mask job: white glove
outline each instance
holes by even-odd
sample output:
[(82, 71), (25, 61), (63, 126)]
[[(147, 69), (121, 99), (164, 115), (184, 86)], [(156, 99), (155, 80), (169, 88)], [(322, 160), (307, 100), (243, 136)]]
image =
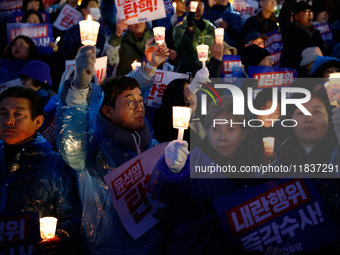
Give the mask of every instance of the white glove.
[(187, 158), (188, 153), (189, 155), (188, 147), (188, 143), (185, 141), (173, 140), (175, 141), (170, 142), (166, 148), (165, 149), (165, 161), (171, 171), (175, 173), (179, 173), (184, 166), (186, 162)]
[(200, 69), (196, 74), (194, 79), (193, 80), (189, 85), (189, 90), (193, 93), (195, 94), (199, 89), (200, 88), (202, 87), (202, 83), (208, 82), (212, 82), (209, 79), (209, 75), (210, 75), (208, 70), (205, 66), (205, 68)]
[(333, 119), (332, 123), (334, 124), (334, 128), (338, 141), (339, 146), (340, 144), (340, 107), (338, 108), (336, 108), (332, 110), (333, 114), (332, 119)]
[(94, 73), (94, 65), (96, 61), (96, 47), (94, 46), (83, 46), (80, 50), (75, 60), (75, 72), (73, 80), (73, 84), (76, 89), (83, 89), (87, 88), (91, 81)]
[(175, 11), (171, 17), (170, 21), (172, 26), (174, 27), (176, 24), (178, 20), (178, 15), (177, 17), (176, 13)]

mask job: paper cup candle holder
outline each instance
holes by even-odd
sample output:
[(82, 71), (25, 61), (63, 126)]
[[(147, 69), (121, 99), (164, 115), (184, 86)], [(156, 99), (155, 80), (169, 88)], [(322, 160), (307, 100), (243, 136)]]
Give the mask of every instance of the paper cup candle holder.
[(265, 152), (266, 153), (272, 153), (274, 152), (274, 148), (275, 138), (273, 137), (266, 137), (262, 139), (264, 140), (263, 141)]
[(206, 62), (208, 59), (209, 46), (207, 45), (201, 44), (203, 45), (198, 45), (197, 48), (197, 52), (199, 61), (202, 61), (202, 65), (204, 69), (206, 66)]
[(199, 3), (195, 1), (191, 1), (190, 4), (190, 12), (196, 12), (198, 4)]
[(40, 229), (41, 237), (44, 241), (45, 240), (55, 237), (56, 228), (57, 224), (57, 218), (53, 217), (44, 217), (40, 219)]
[(161, 44), (165, 42), (165, 27), (156, 27), (154, 28), (153, 29), (154, 35), (156, 43)]
[(215, 39), (216, 43), (221, 44), (223, 44), (224, 38), (224, 29), (222, 28), (216, 28), (215, 31)]
[(98, 34), (100, 25), (98, 22), (92, 20), (92, 19), (91, 15), (87, 15), (87, 20), (83, 20), (79, 22), (80, 29), (81, 43), (84, 45), (92, 45), (92, 46), (96, 45), (97, 41)]
[(178, 138), (178, 140), (182, 141), (183, 140), (184, 130), (187, 129), (188, 129), (191, 115), (191, 108), (187, 107), (185, 107), (173, 106), (173, 128), (179, 129)]
[(329, 81), (324, 84), (329, 100), (331, 105), (338, 107), (340, 106), (340, 73), (332, 73), (334, 74), (330, 74)]

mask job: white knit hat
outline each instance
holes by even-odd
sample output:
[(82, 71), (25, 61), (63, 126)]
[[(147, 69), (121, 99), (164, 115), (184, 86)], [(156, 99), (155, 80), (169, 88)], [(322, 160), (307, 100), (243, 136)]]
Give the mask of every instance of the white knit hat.
[(317, 56), (323, 56), (323, 55), (319, 47), (308, 47), (303, 50), (301, 55), (302, 57), (302, 61), (300, 63), (300, 67), (305, 66), (309, 64), (315, 60)]

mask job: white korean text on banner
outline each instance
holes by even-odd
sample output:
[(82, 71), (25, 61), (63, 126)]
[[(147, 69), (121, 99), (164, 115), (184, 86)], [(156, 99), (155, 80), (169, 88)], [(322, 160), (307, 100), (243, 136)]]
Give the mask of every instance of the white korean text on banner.
[(52, 25), (43, 23), (38, 24), (28, 23), (7, 23), (7, 35), (8, 43), (9, 43), (16, 37), (20, 35), (28, 36), (29, 37), (34, 41), (35, 45), (37, 48), (38, 53), (42, 55), (48, 55), (52, 54), (52, 48), (48, 46), (49, 44), (52, 40)]
[(116, 7), (119, 19), (126, 19), (129, 24), (133, 24), (150, 21), (166, 17), (165, 9), (163, 0), (115, 0)]
[(277, 67), (280, 65), (281, 59), (283, 55), (283, 44), (282, 35), (280, 31), (273, 31), (271, 32), (266, 34), (266, 35), (268, 38), (268, 39), (265, 43), (265, 49), (267, 49), (271, 55), (271, 58), (273, 62), (273, 66)]
[(18, 79), (11, 80), (4, 83), (0, 84), (0, 92), (5, 89), (10, 87), (17, 86), (21, 86), (22, 84), (21, 80), (20, 78), (16, 78)]
[(40, 213), (38, 212), (0, 212), (0, 254), (19, 255), (33, 255), (33, 248), (34, 244), (40, 241), (40, 223), (39, 225)]
[(172, 3), (172, 0), (164, 0), (164, 4), (166, 15), (167, 16), (169, 16), (174, 10), (173, 6), (172, 5), (173, 1)]
[(53, 26), (62, 31), (66, 30), (70, 27), (78, 23), (83, 17), (83, 15), (78, 11), (74, 8), (67, 4), (66, 3), (58, 16), (58, 17), (53, 24)]
[[(98, 84), (100, 84), (103, 82), (107, 75), (107, 56), (103, 56), (105, 57), (97, 58), (96, 57), (96, 62), (94, 67), (96, 76), (97, 76)], [(74, 66), (75, 66), (75, 60), (67, 60), (65, 65), (66, 69), (66, 70)]]
[[(15, 23), (20, 23), (23, 15), (24, 15), (25, 12), (15, 12), (14, 14), (13, 12), (12, 18), (12, 22)], [(45, 12), (39, 12), (41, 15), (44, 22), (44, 23), (48, 23), (50, 22), (50, 18), (49, 13)]]
[(233, 249), (244, 250), (249, 252), (256, 251), (263, 253), (270, 246), (277, 247), (284, 250), (286, 254), (298, 254), (315, 249), (339, 240), (340, 233), (334, 221), (312, 179), (298, 179), (281, 179), (243, 190), (226, 197), (215, 199), (214, 204), (224, 230)]
[(334, 45), (333, 33), (332, 32), (331, 25), (328, 23), (321, 23), (317, 24), (314, 24), (315, 28), (319, 30), (320, 32), (320, 34), (324, 42), (324, 46), (327, 48), (329, 47), (333, 47)]
[(153, 170), (159, 158), (164, 154), (167, 143), (162, 143), (142, 153), (104, 176), (105, 181), (108, 187), (113, 203), (121, 221), (127, 232), (136, 240), (158, 222), (152, 215), (156, 211), (158, 207), (163, 207), (165, 205), (151, 197), (148, 184)]
[(148, 103), (147, 105), (153, 107), (158, 108), (162, 103), (162, 98), (164, 94), (164, 92), (168, 84), (175, 79), (189, 79), (189, 75), (173, 72), (168, 71), (156, 70), (155, 75), (155, 80), (153, 84), (147, 97)]
[(244, 22), (250, 17), (254, 15), (256, 10), (259, 8), (259, 5), (257, 1), (238, 0), (235, 0), (233, 4), (235, 11), (239, 12), (241, 17)]
[(21, 12), (21, 9), (23, 1), (21, 0), (0, 0), (0, 16), (3, 20), (5, 23), (12, 22), (12, 15), (17, 12)]
[(238, 74), (243, 73), (243, 69), (242, 71), (243, 66), (241, 62), (241, 56), (237, 55), (223, 55), (222, 62), (223, 60), (223, 64), (221, 72), (220, 77), (224, 79), (224, 82), (229, 83), (233, 83), (235, 82), (237, 77), (242, 77), (236, 74)]

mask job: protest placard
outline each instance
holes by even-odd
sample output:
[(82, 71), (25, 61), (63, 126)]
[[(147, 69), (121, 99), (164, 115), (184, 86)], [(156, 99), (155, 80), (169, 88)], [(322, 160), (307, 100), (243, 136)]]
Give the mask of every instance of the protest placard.
[(21, 86), (22, 84), (22, 83), (20, 78), (16, 78), (18, 79), (11, 80), (4, 83), (0, 84), (0, 92), (5, 89), (13, 86)]
[(238, 0), (234, 0), (233, 4), (235, 11), (239, 12), (241, 17), (244, 22), (250, 17), (254, 15), (255, 11), (259, 8), (259, 5), (257, 1)]
[(214, 200), (215, 207), (226, 235), (235, 250), (252, 252), (251, 251), (264, 252), (269, 246), (278, 247), (284, 250), (286, 254), (300, 254), (331, 243), (339, 240), (340, 233), (332, 217), (314, 183), (312, 179), (298, 179), (283, 179), (270, 182), (240, 191), (229, 196), (219, 198)]
[(148, 185), (153, 169), (160, 157), (164, 154), (167, 143), (162, 143), (142, 153), (104, 176), (104, 179), (108, 187), (113, 203), (121, 221), (127, 232), (135, 239), (137, 239), (158, 222), (152, 215), (156, 211), (158, 207), (163, 207), (165, 205), (151, 197)]
[(21, 9), (23, 1), (21, 0), (0, 0), (0, 16), (3, 20), (5, 23), (12, 22), (12, 15), (17, 12), (21, 12)]
[(330, 47), (334, 46), (333, 31), (332, 33), (331, 25), (328, 23), (319, 23), (314, 25), (316, 29), (320, 31), (320, 34), (324, 42), (325, 47)]
[(52, 54), (52, 48), (48, 46), (49, 44), (52, 40), (52, 25), (43, 23), (39, 24), (27, 23), (7, 23), (7, 35), (8, 43), (9, 43), (16, 37), (20, 35), (22, 35), (30, 37), (34, 42), (37, 48), (39, 54), (46, 55)]
[(175, 79), (189, 79), (189, 75), (173, 72), (160, 70), (156, 70), (155, 75), (155, 80), (150, 90), (148, 97), (147, 96), (148, 102), (148, 106), (154, 107), (157, 108), (162, 104), (162, 98), (165, 90), (168, 84)]
[[(97, 77), (98, 83), (99, 84), (101, 84), (103, 82), (107, 75), (107, 56), (103, 56), (105, 57), (97, 58), (96, 57), (95, 69), (95, 73)], [(66, 70), (74, 66), (75, 66), (75, 60), (67, 60), (65, 64), (65, 66)]]
[(251, 78), (257, 79), (258, 81), (258, 88), (265, 88), (274, 87), (289, 86), (294, 80), (297, 76), (297, 73), (295, 69), (289, 68), (272, 67), (262, 66), (250, 66), (248, 69), (248, 76)]
[(155, 0), (115, 0), (118, 16), (119, 19), (126, 19), (128, 24), (133, 24), (137, 23), (150, 21), (166, 17), (165, 9), (163, 1)]
[(243, 66), (241, 62), (241, 56), (237, 55), (223, 55), (222, 62), (223, 60), (223, 66), (221, 72), (220, 77), (224, 79), (224, 82), (231, 83), (233, 83), (236, 79), (236, 77), (240, 77), (236, 74), (244, 71), (242, 71)]
[(273, 66), (276, 67), (277, 67), (280, 65), (281, 59), (283, 55), (283, 44), (282, 35), (280, 31), (273, 31), (271, 32), (266, 34), (269, 40), (265, 41), (265, 49), (267, 49), (271, 55), (271, 58), (273, 62)]
[(58, 16), (58, 17), (52, 25), (61, 31), (67, 30), (67, 29), (76, 24), (83, 18), (83, 15), (78, 11), (74, 8), (67, 4), (66, 3)]
[(39, 212), (0, 212), (0, 254), (21, 255), (23, 254), (28, 255), (33, 255), (33, 245), (39, 241), (40, 241), (40, 226), (39, 222), (40, 214)]

